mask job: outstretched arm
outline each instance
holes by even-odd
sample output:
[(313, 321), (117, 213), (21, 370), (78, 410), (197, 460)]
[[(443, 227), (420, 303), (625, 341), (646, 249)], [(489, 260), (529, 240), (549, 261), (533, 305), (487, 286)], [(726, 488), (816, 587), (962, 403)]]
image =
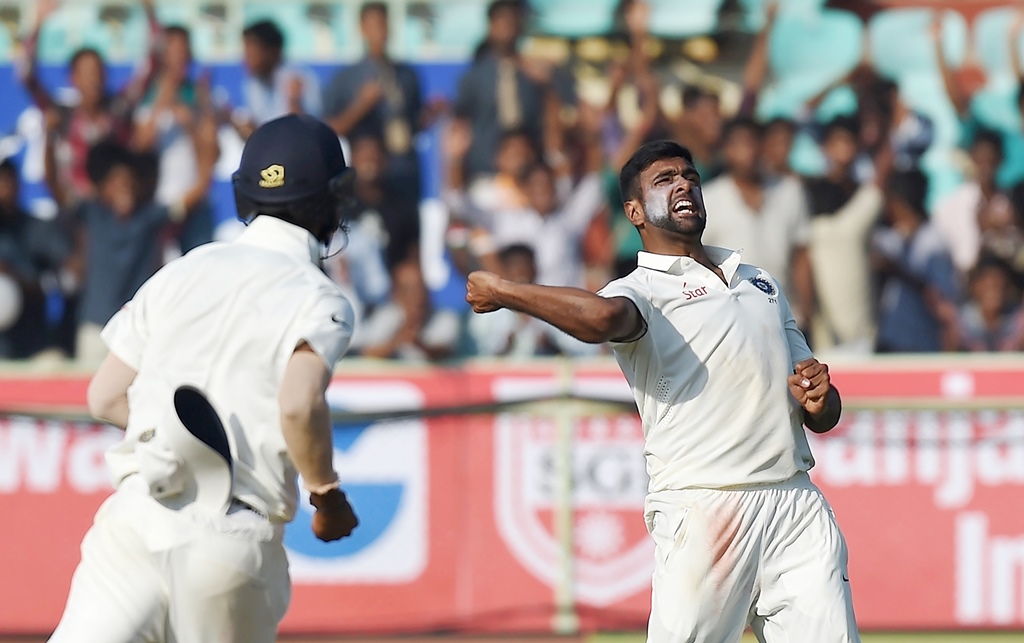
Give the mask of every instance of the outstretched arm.
[(958, 115), (964, 116), (969, 110), (971, 97), (962, 91), (954, 76), (954, 72), (947, 62), (942, 42), (942, 12), (936, 12), (931, 28), (931, 35), (935, 49), (936, 62), (940, 71), (947, 94)]
[(21, 72), (21, 80), (36, 106), (43, 110), (53, 107), (53, 100), (47, 89), (43, 85), (38, 75), (38, 44), (41, 30), (46, 20), (57, 8), (55, 0), (44, 0), (37, 5), (37, 22), (35, 28), (24, 44), (24, 66)]
[(743, 97), (739, 111), (740, 115), (749, 116), (754, 114), (758, 98), (768, 72), (768, 60), (769, 38), (777, 15), (778, 3), (773, 0), (766, 6), (766, 22), (761, 31), (757, 34), (743, 73)]
[(505, 308), (524, 313), (549, 323), (570, 335), (586, 343), (600, 343), (610, 341), (630, 341), (639, 338), (647, 327), (636, 305), (625, 297), (605, 298), (582, 289), (514, 283), (503, 279), (492, 273), (479, 271), (470, 273), (467, 284), (467, 300), (478, 314)]
[(1024, 80), (1024, 67), (1022, 67), (1022, 63), (1018, 45), (1021, 35), (1024, 30), (1024, 5), (1017, 8), (1017, 11), (1008, 31), (1009, 39), (1008, 45), (1009, 51), (1009, 57), (1015, 77), (1019, 80)]

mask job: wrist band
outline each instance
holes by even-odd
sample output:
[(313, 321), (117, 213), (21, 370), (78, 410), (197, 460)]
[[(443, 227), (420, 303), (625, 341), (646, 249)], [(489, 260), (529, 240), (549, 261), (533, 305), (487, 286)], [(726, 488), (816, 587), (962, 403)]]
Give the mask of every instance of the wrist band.
[(336, 479), (332, 482), (314, 486), (304, 485), (305, 489), (312, 494), (317, 495), (323, 495), (329, 492), (340, 488), (340, 480)]

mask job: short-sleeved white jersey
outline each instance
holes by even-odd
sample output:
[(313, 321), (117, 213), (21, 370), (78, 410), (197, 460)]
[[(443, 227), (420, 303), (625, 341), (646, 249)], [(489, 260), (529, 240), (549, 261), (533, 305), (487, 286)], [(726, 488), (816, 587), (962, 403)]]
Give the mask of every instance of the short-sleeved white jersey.
[(691, 258), (639, 252), (637, 270), (609, 284), (598, 293), (605, 297), (626, 297), (635, 303), (648, 327), (638, 340), (612, 344), (618, 362), (633, 391), (642, 420), (646, 441), (645, 452), (651, 492), (697, 487), (718, 488), (783, 481), (814, 466), (802, 423), (802, 411), (789, 393), (787, 379), (796, 363), (812, 356), (778, 283), (766, 271), (740, 262), (738, 252), (706, 246), (707, 254), (722, 270), (729, 284)]
[(313, 236), (301, 228), (269, 216), (260, 216), (231, 244), (207, 244), (168, 264), (142, 286), (134, 298), (110, 320), (101, 335), (112, 353), (139, 373), (129, 389), (129, 419), (125, 439), (108, 452), (108, 462), (116, 483), (139, 470), (134, 451), (142, 432), (159, 424), (173, 402), (173, 391), (180, 385), (191, 384), (206, 393), (231, 436), (239, 465), (235, 469), (234, 496), (268, 514), (274, 521), (291, 521), (297, 505), (296, 471), (287, 452), (280, 423), (279, 392), (286, 366), (295, 348), (305, 341), (332, 370), (347, 348), (354, 325), (352, 308), (337, 286), (318, 268), (320, 247)]

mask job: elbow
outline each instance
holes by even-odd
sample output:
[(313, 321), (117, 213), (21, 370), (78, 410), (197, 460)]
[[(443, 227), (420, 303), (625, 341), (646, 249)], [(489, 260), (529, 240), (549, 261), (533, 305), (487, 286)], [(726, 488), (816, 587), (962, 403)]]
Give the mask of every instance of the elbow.
[(281, 422), (283, 427), (305, 427), (309, 426), (317, 412), (326, 409), (326, 401), (323, 397), (295, 396), (283, 397), (279, 400)]
[(102, 387), (97, 384), (97, 379), (93, 378), (90, 382), (87, 392), (86, 398), (88, 411), (91, 416), (97, 419), (106, 421), (110, 418), (116, 401), (103, 392)]

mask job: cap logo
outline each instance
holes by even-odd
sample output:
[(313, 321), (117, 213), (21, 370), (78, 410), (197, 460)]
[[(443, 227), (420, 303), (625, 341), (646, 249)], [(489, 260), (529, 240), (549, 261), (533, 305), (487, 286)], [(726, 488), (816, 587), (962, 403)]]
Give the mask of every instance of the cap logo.
[(284, 185), (285, 169), (282, 165), (274, 164), (260, 171), (262, 177), (258, 184), (262, 188), (276, 188)]

